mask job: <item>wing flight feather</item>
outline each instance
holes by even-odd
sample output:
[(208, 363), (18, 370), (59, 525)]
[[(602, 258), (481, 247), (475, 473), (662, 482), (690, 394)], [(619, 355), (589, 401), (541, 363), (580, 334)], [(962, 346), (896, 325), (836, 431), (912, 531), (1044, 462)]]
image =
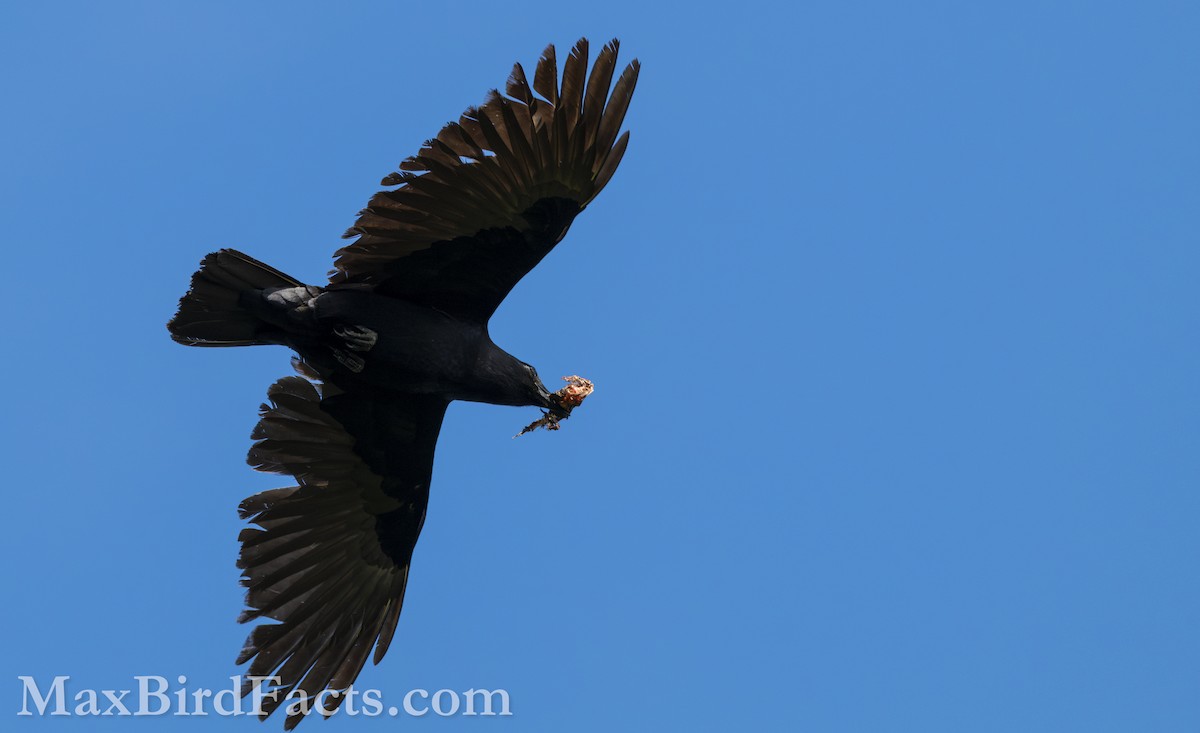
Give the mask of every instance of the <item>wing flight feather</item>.
[[(345, 236), (355, 240), (337, 251), (330, 284), (370, 283), (379, 291), (485, 321), (517, 282), (558, 243), (577, 214), (591, 202), (612, 177), (629, 137), (618, 137), (640, 69), (636, 59), (625, 68), (609, 94), (617, 63), (618, 41), (605, 44), (588, 73), (589, 42), (582, 38), (566, 57), (560, 84), (555, 47), (549, 45), (538, 61), (531, 88), (522, 65), (515, 65), (502, 93), (493, 89), (480, 107), (471, 107), (381, 181), (383, 185), (398, 187), (375, 194)], [(492, 285), (476, 291), (483, 279)]]

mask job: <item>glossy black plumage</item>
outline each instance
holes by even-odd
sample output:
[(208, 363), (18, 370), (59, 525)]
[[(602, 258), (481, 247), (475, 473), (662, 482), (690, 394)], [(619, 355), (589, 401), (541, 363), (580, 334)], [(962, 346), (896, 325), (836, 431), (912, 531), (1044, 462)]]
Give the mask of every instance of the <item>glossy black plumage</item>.
[[(350, 686), (373, 650), (378, 663), (392, 641), (404, 596), (413, 549), (424, 521), (437, 436), (448, 404), (455, 399), (540, 407), (565, 416), (571, 409), (557, 402), (531, 368), (491, 343), (486, 322), (506, 295), (563, 237), (573, 220), (607, 183), (625, 151), (629, 133), (618, 136), (639, 71), (635, 60), (616, 77), (617, 41), (605, 45), (587, 75), (588, 43), (581, 39), (566, 58), (560, 86), (554, 46), (542, 53), (531, 89), (521, 65), (514, 67), (503, 95), (497, 92), (444, 128), (382, 184), (397, 187), (376, 193), (346, 235), (356, 240), (338, 251), (328, 285), (308, 286), (240, 252), (225, 249), (206, 256), (168, 329), (177, 342), (198, 346), (284, 345), (296, 350), (299, 376), (283, 377), (269, 389), (248, 460), (257, 469), (294, 477), (297, 486), (264, 492), (244, 501), (240, 512), (255, 525), (242, 531), (239, 563), (248, 595), (244, 622), (268, 620), (253, 630), (237, 662), (249, 662), (248, 676), (279, 676), (277, 702), (263, 711), (269, 715), (292, 689), (314, 694)], [(288, 711), (286, 729), (303, 719), (303, 711)]]

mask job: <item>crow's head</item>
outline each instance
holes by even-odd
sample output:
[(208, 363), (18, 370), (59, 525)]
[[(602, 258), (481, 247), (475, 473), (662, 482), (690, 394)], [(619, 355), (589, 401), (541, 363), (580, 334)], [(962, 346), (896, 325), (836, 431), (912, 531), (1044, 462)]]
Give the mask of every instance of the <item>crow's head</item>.
[(576, 376), (564, 377), (568, 385), (556, 392), (550, 392), (538, 375), (535, 368), (492, 345), (479, 361), (473, 376), (476, 389), (468, 396), (458, 397), (497, 404), (520, 406), (535, 406), (544, 410), (543, 417), (525, 429), (522, 434), (538, 427), (557, 430), (560, 421), (569, 417), (571, 413), (594, 388), (591, 382)]

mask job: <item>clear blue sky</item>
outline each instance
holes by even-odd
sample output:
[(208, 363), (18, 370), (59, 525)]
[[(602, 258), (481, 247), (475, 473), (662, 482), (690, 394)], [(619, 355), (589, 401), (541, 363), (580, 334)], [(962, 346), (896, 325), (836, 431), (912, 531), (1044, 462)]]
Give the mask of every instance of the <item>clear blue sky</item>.
[(389, 657), (358, 680), (393, 697), (412, 689), (506, 688), (512, 718), (336, 719), (301, 730), (727, 730), (980, 732), (1195, 731), (1200, 724), (1200, 290), (1200, 43), (1200, 11), (1190, 2), (869, 3), (728, 3), (707, 7), (644, 3), (347, 3), (8, 3), (0, 14), (0, 188), (7, 263), (4, 347), (5, 623), (0, 715), (23, 730), (268, 730), (247, 719), (17, 719), (21, 675), (71, 675), (73, 688), (129, 688), (133, 675), (187, 675), (192, 686), (224, 686), (245, 634), (235, 560), (240, 498), (287, 481), (254, 474), (242, 463), (265, 387), (290, 370), (284, 349), (190, 351), (170, 342), (164, 327), (202, 254), (235, 246), (310, 282), (321, 282), (340, 236), (386, 172), (548, 42), (618, 38), (644, 69), (627, 123), (633, 138), (621, 170), (556, 252), (519, 286), (492, 321), (496, 341), (549, 376), (579, 373), (596, 380), (597, 392), (560, 433), (510, 438), (536, 411), (456, 403), (448, 413), (439, 446), (428, 520), (417, 548), (405, 612)]

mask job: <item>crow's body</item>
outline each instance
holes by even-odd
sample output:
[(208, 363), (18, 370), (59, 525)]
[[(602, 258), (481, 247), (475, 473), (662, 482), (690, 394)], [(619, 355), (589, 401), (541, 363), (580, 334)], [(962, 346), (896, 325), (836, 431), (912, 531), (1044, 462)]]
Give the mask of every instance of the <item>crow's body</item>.
[(560, 419), (576, 404), (551, 394), (531, 367), (495, 346), (488, 334), (488, 320), (512, 287), (561, 241), (574, 219), (608, 182), (624, 152), (629, 133), (618, 134), (639, 72), (634, 60), (614, 83), (617, 42), (606, 45), (587, 74), (588, 43), (581, 39), (564, 64), (561, 87), (553, 45), (542, 55), (531, 86), (517, 64), (504, 90), (450, 124), (382, 182), (393, 189), (377, 192), (347, 234), (356, 241), (338, 251), (329, 284), (310, 286), (232, 249), (205, 256), (168, 328), (176, 342), (196, 346), (284, 345), (296, 351), (298, 376), (284, 377), (269, 388), (248, 461), (258, 469), (294, 477), (296, 486), (264, 492), (243, 501), (240, 512), (257, 526), (242, 531), (241, 567), (248, 605), (240, 620), (273, 620), (255, 627), (236, 663), (251, 662), (247, 677), (274, 678), (263, 716), (286, 704), (288, 729), (308, 713), (307, 699), (325, 690), (343, 690), (353, 682), (373, 649), (378, 663), (391, 642), (402, 606), (412, 553), (425, 518), (435, 445), (447, 406), (452, 399), (544, 408)]
[(486, 325), (462, 319), (441, 310), (382, 295), (369, 288), (335, 286), (328, 290), (306, 286), (298, 288), (243, 291), (241, 299), (270, 319), (260, 338), (293, 348), (301, 358), (331, 382), (344, 389), (367, 388), (502, 405), (527, 406), (558, 409), (549, 392), (535, 375), (531, 390), (528, 375), (530, 367), (496, 346), (490, 339)]
[[(478, 367), (496, 348), (482, 325), (463, 321), (441, 311), (369, 292), (349, 290), (333, 290), (316, 299), (314, 310), (315, 320), (325, 330), (326, 339), (316, 347), (318, 353), (324, 349), (336, 354), (350, 354), (356, 344), (334, 330), (350, 326), (376, 334), (376, 341), (368, 348), (358, 351), (364, 363), (362, 370), (356, 372), (340, 364), (336, 381), (354, 380), (383, 389), (441, 396), (447, 400), (468, 399), (487, 402), (486, 395), (474, 396), (468, 393), (480, 391)], [(312, 352), (298, 345), (301, 356)]]

